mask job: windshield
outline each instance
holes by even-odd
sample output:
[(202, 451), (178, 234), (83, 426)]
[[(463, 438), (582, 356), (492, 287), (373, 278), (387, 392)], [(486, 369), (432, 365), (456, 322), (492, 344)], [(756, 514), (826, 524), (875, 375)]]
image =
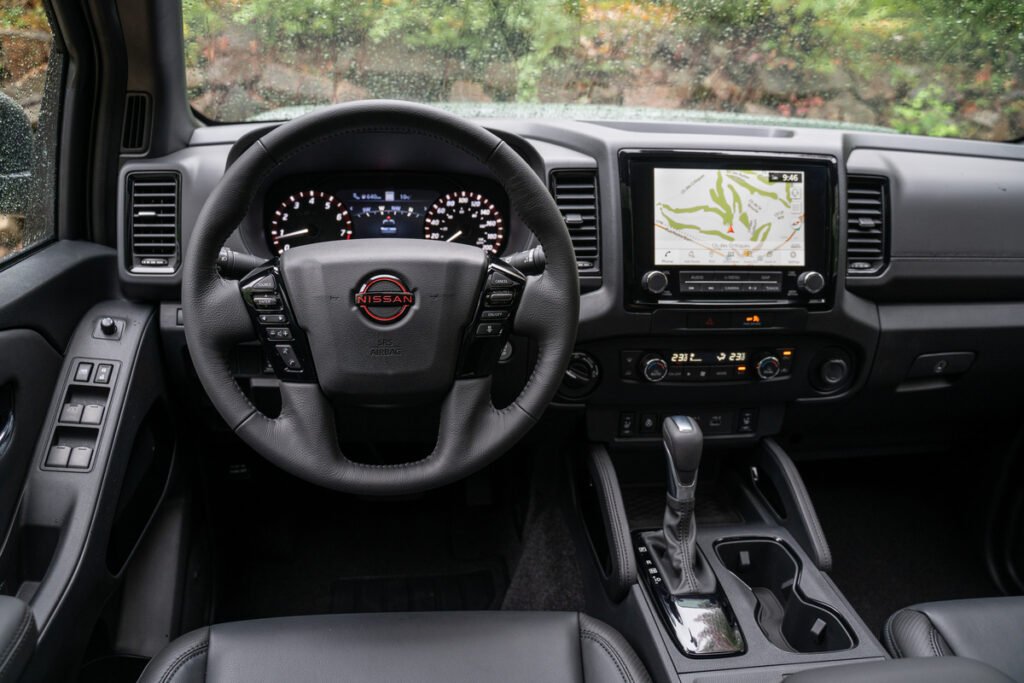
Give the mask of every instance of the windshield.
[(466, 0), (183, 0), (188, 93), (193, 109), (212, 121), (282, 120), (328, 104), (366, 98), (391, 98), (439, 104), (470, 116), (529, 116), (586, 119), (740, 119), (796, 125), (873, 128), (916, 134), (1002, 140), (1024, 137), (1024, 1), (982, 0)]

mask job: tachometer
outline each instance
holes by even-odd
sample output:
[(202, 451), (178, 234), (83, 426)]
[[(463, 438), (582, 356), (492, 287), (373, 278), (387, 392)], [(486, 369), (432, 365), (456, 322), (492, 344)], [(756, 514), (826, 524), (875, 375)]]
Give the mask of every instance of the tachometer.
[(271, 218), (268, 236), (271, 247), (278, 255), (291, 248), (312, 243), (342, 239), (350, 239), (352, 235), (352, 221), (348, 211), (344, 204), (328, 193), (317, 190), (304, 190), (289, 196), (277, 207)]
[(437, 199), (427, 212), (424, 224), (424, 237), (428, 239), (463, 243), (480, 247), (492, 253), (498, 254), (503, 244), (505, 229), (503, 216), (493, 202), (481, 194), (463, 190), (446, 194)]

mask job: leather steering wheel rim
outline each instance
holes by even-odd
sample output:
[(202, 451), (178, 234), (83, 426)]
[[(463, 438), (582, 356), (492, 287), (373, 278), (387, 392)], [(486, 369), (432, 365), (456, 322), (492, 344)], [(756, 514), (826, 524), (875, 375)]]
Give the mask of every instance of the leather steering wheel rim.
[[(564, 220), (542, 180), (509, 145), (482, 127), (431, 107), (405, 102), (369, 101), (335, 106), (306, 115), (279, 126), (252, 144), (228, 169), (207, 200), (197, 220), (184, 256), (182, 302), (186, 339), (198, 377), (217, 410), (234, 433), (266, 459), (294, 475), (327, 488), (358, 494), (407, 494), (435, 488), (467, 476), (507, 451), (535, 424), (552, 399), (571, 357), (579, 314), (579, 282), (573, 248)], [(273, 171), (303, 151), (346, 135), (363, 133), (428, 136), (466, 153), (485, 166), (507, 192), (511, 208), (538, 239), (547, 256), (544, 274), (528, 278), (513, 324), (514, 333), (536, 341), (536, 362), (520, 395), (509, 406), (497, 410), (490, 401), (491, 378), (456, 379), (442, 404), (438, 438), (434, 451), (422, 460), (398, 465), (377, 465), (354, 462), (341, 453), (332, 405), (317, 383), (281, 382), (282, 410), (275, 419), (258, 412), (237, 384), (231, 370), (230, 355), (236, 344), (256, 337), (237, 282), (222, 278), (215, 263), (221, 246), (242, 221)]]

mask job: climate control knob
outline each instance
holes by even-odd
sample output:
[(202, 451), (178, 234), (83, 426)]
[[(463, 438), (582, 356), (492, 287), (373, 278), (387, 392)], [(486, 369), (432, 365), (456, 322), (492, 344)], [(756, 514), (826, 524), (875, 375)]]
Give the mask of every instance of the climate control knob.
[(659, 295), (667, 289), (669, 283), (667, 275), (661, 271), (653, 270), (644, 274), (641, 280), (641, 287), (646, 291), (656, 295)]
[(650, 354), (641, 359), (641, 365), (643, 377), (650, 382), (660, 382), (665, 379), (668, 373), (668, 365), (665, 360), (660, 355)]
[(756, 372), (759, 378), (763, 380), (769, 380), (779, 376), (781, 369), (781, 362), (776, 356), (768, 356), (759, 360), (756, 366)]
[(820, 273), (816, 271), (805, 271), (798, 276), (796, 284), (798, 290), (803, 293), (811, 295), (816, 295), (824, 290), (826, 283), (824, 276)]

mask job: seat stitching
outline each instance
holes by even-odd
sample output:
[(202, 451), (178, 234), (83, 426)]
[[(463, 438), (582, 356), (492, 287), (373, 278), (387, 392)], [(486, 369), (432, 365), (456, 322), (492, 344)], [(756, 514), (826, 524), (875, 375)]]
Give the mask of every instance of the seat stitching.
[(0, 680), (3, 680), (5, 673), (18, 654), (28, 641), (27, 634), (32, 623), (32, 615), (31, 610), (26, 608), (23, 613), (22, 620), (17, 630), (14, 638), (7, 646), (0, 660)]
[(169, 683), (180, 669), (192, 659), (206, 652), (210, 641), (207, 640), (185, 651), (174, 660), (160, 678), (160, 683)]
[(902, 651), (898, 644), (893, 631), (893, 623), (902, 612), (897, 612), (886, 622), (884, 630), (885, 630), (885, 636), (892, 648), (898, 658), (903, 658), (904, 656)]
[(938, 643), (937, 638), (939, 634), (937, 630), (933, 625), (929, 630), (929, 638), (931, 646), (936, 656), (940, 657), (944, 655)]
[(609, 656), (619, 673), (621, 679), (630, 683), (634, 683), (634, 680), (621, 658), (610, 642), (598, 633), (584, 629), (581, 629), (581, 637), (596, 643)]

